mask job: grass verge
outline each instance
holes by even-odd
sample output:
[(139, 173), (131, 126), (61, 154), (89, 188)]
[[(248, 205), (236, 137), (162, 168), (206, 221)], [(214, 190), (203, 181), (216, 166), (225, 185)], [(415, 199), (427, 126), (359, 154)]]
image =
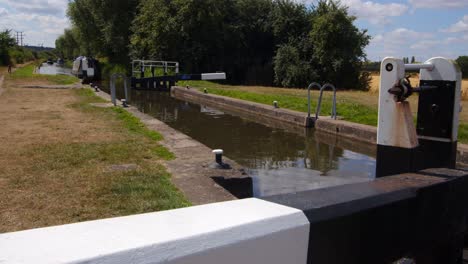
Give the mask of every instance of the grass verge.
[(65, 75), (48, 75), (34, 74), (34, 70), (36, 66), (34, 64), (30, 64), (23, 67), (19, 68), (11, 74), (9, 76), (10, 79), (15, 80), (22, 79), (20, 80), (31, 79), (43, 81), (46, 81), (52, 84), (61, 85), (68, 85), (76, 83), (80, 80), (79, 79), (73, 76)]
[[(8, 129), (13, 126), (17, 129), (24, 130), (33, 124), (41, 125), (31, 133), (24, 133), (29, 136), (9, 136), (8, 144), (0, 145), (0, 233), (75, 222), (185, 207), (191, 204), (171, 182), (171, 176), (163, 165), (163, 160), (172, 160), (175, 156), (158, 142), (163, 138), (159, 133), (149, 130), (136, 118), (119, 108), (101, 108), (89, 104), (105, 102), (88, 89), (65, 90), (40, 90), (12, 89), (10, 93), (2, 95), (3, 102), (14, 104), (3, 107), (11, 114), (29, 115), (18, 112), (25, 111), (37, 112), (36, 107), (40, 105), (50, 107), (48, 110), (43, 109), (35, 115), (33, 120), (6, 118), (3, 133), (0, 129), (0, 137), (11, 134)], [(53, 95), (54, 103), (38, 104)], [(27, 102), (23, 100), (21, 106), (15, 106), (26, 94), (29, 96)], [(51, 113), (59, 118), (50, 119)]]
[(74, 90), (80, 99), (79, 106), (87, 105), (90, 107), (85, 110), (88, 114), (98, 115), (102, 118), (114, 119), (120, 130), (124, 132), (125, 138), (123, 142), (104, 143), (87, 149), (91, 150), (85, 160), (98, 160), (109, 164), (132, 163), (137, 164), (138, 169), (127, 172), (117, 174), (110, 186), (103, 188), (103, 192), (112, 195), (113, 199), (108, 205), (117, 210), (122, 214), (140, 213), (184, 207), (191, 205), (170, 181), (170, 175), (160, 163), (154, 161), (163, 160), (171, 160), (175, 158), (174, 154), (157, 142), (163, 139), (161, 134), (148, 128), (136, 117), (119, 107), (101, 108), (88, 105), (91, 104), (105, 101), (89, 89)]

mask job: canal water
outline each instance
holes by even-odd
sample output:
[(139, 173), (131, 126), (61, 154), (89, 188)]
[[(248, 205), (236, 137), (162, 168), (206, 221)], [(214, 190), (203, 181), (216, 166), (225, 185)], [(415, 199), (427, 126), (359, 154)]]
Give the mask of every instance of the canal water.
[[(333, 144), (328, 144), (321, 142), (312, 129), (298, 128), (294, 131), (264, 125), (236, 115), (230, 114), (214, 108), (187, 102), (172, 98), (169, 93), (152, 91), (131, 91), (131, 104), (135, 106), (141, 111), (155, 117), (172, 127), (213, 149), (223, 149), (226, 156), (232, 159), (245, 168), (253, 183), (253, 196), (258, 197), (309, 190), (331, 186), (373, 180), (375, 173), (375, 160), (374, 153), (360, 153), (341, 148)], [(118, 95), (122, 96), (124, 91), (118, 91)]]
[(52, 75), (71, 75), (71, 69), (62, 66), (58, 66), (55, 62), (51, 65), (50, 65), (46, 63), (42, 63), (41, 65), (42, 66), (38, 68), (38, 72), (39, 74)]

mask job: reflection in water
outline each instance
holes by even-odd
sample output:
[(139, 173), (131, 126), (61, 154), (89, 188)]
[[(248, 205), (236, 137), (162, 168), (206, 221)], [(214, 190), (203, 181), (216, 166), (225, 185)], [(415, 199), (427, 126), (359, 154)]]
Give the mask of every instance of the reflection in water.
[(177, 100), (171, 97), (166, 93), (146, 91), (132, 91), (131, 103), (136, 106), (142, 111), (156, 117), (170, 126), (190, 136), (211, 148), (219, 148), (224, 149), (225, 154), (247, 169), (248, 174), (252, 177), (253, 195), (257, 197), (283, 193), (294, 192), (336, 185), (370, 180), (374, 177), (375, 165), (375, 158), (318, 142), (314, 137), (312, 131), (307, 131), (308, 136), (298, 133), (293, 133), (254, 122), (208, 107)]
[(52, 75), (71, 75), (71, 69), (63, 67), (58, 66), (54, 63), (53, 65), (50, 65), (46, 63), (42, 63), (40, 69), (39, 67), (38, 72), (39, 74)]

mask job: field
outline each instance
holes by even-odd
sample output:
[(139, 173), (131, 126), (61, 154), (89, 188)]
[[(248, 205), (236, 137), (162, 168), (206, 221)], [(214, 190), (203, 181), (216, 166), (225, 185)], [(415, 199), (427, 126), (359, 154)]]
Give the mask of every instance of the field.
[[(215, 94), (271, 105), (273, 101), (278, 101), (281, 107), (298, 111), (307, 112), (307, 91), (304, 89), (294, 89), (259, 86), (241, 86), (225, 85), (204, 81), (185, 81), (178, 84), (182, 86), (188, 85), (202, 90), (206, 88), (208, 92)], [(378, 118), (378, 93), (374, 90), (369, 92), (361, 91), (337, 91), (337, 114), (342, 118), (349, 121), (369, 125), (376, 126)], [(460, 112), (459, 142), (468, 143), (468, 110)], [(321, 115), (330, 115), (331, 111), (331, 104), (332, 96), (330, 92), (324, 93)], [(312, 99), (311, 103), (312, 113), (315, 113), (319, 92), (315, 90), (311, 92)], [(409, 99), (414, 116), (417, 110), (417, 97), (412, 95)], [(468, 109), (468, 101), (464, 100), (462, 103), (463, 109)], [(466, 86), (467, 82), (465, 79), (464, 83)]]
[[(378, 93), (379, 89), (380, 76), (377, 74), (372, 74), (372, 79), (370, 88), (369, 92), (374, 93)], [(462, 100), (468, 100), (468, 79), (464, 79), (463, 81), (462, 79)], [(413, 87), (418, 86), (419, 82), (419, 77), (417, 75), (410, 77), (410, 81)]]

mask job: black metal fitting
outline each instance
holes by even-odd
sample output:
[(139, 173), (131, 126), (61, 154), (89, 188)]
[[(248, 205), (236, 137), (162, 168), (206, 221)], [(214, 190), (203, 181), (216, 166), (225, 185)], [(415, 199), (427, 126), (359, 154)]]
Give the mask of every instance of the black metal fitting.
[(122, 99), (121, 102), (122, 102), (122, 106), (125, 108), (129, 107), (128, 106), (127, 101), (124, 99)]
[(215, 155), (215, 161), (216, 163), (211, 166), (211, 168), (222, 169), (231, 169), (231, 166), (228, 164), (223, 162), (222, 160), (223, 150), (219, 149), (217, 149), (212, 151)]
[(394, 95), (394, 98), (396, 102), (402, 102), (406, 100), (413, 92), (413, 88), (411, 86), (409, 79), (409, 77), (404, 77), (406, 78), (402, 79), (396, 83), (393, 87), (388, 90), (389, 93)]

